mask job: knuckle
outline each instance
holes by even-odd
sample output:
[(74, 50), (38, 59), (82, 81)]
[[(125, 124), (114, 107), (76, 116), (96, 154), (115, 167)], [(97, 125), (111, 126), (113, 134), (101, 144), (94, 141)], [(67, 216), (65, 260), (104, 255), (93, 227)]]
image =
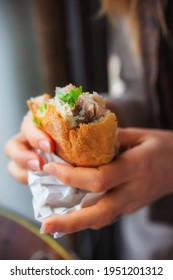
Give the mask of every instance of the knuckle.
[(10, 152), (16, 141), (16, 139), (17, 135), (14, 136), (8, 140), (7, 141), (4, 146), (4, 152), (7, 157), (10, 157)]
[(21, 176), (18, 174), (16, 174), (12, 172), (10, 170), (8, 171), (11, 176), (12, 177), (21, 184), (24, 185), (28, 184), (27, 183), (27, 178), (23, 176)]
[(99, 230), (106, 226), (105, 220), (103, 221), (104, 220), (100, 220), (96, 222), (90, 226), (90, 229), (95, 230)]
[(102, 222), (95, 224), (90, 227), (92, 230), (99, 230), (110, 224), (112, 221), (113, 220), (108, 221), (104, 219), (104, 222)]
[(71, 221), (70, 225), (67, 230), (67, 233), (73, 233), (78, 231), (78, 223), (75, 221)]
[(28, 184), (27, 175), (26, 176), (22, 176), (18, 177), (18, 179), (19, 183), (23, 185), (27, 185)]
[(65, 172), (65, 174), (64, 174), (68, 183), (73, 185), (73, 179), (77, 177), (78, 177), (78, 173), (76, 168), (72, 166), (70, 170), (68, 171), (70, 172)]
[(39, 147), (39, 144), (38, 143), (40, 139), (38, 137), (38, 133), (36, 133), (37, 131), (34, 126), (31, 126), (28, 122), (28, 120), (24, 120), (21, 125), (21, 135), (28, 141), (31, 146), (35, 148)]
[(40, 148), (39, 144), (39, 140), (38, 140), (36, 135), (34, 133), (30, 133), (32, 134), (25, 135), (26, 139), (27, 140), (29, 145), (31, 146), (29, 147), (36, 148)]
[(133, 194), (139, 198), (142, 198), (146, 196), (146, 188), (142, 186), (135, 186), (133, 192)]
[(100, 172), (99, 174), (92, 183), (92, 188), (93, 192), (101, 192), (105, 191), (106, 187), (106, 184), (102, 174)]
[(9, 157), (9, 151), (11, 140), (7, 140), (9, 141), (4, 145), (4, 151), (5, 155)]
[(114, 219), (122, 214), (124, 207), (121, 205), (117, 203), (117, 204), (112, 211), (112, 212), (108, 218), (109, 222), (112, 222)]
[(99, 230), (103, 228), (104, 226), (99, 225), (95, 225), (90, 227), (91, 229), (97, 231), (95, 230)]
[(75, 168), (72, 168), (72, 170), (68, 172), (63, 172), (62, 176), (63, 178), (62, 179), (64, 183), (70, 185), (70, 186), (74, 186), (75, 187), (73, 182), (73, 178), (75, 178)]
[(8, 163), (7, 167), (7, 171), (8, 171), (10, 175), (14, 177), (13, 173), (14, 174), (15, 173), (14, 162), (12, 160)]
[(107, 217), (106, 222), (107, 225), (110, 225), (115, 219), (119, 214), (117, 212), (115, 215), (115, 212), (113, 216), (112, 214)]
[(21, 184), (25, 185), (29, 182), (28, 181), (27, 171), (23, 170), (21, 170), (21, 172), (18, 171), (16, 167), (14, 162), (12, 161), (11, 160), (7, 166), (7, 170), (10, 175)]
[(91, 229), (96, 230), (98, 230), (108, 225), (110, 225), (117, 215), (116, 215), (113, 213), (109, 211), (104, 211), (103, 214), (102, 214), (97, 222), (91, 226)]
[(114, 209), (114, 211), (107, 211), (107, 213), (106, 213), (104, 221), (105, 225), (110, 225), (115, 218), (119, 215), (119, 212), (117, 210), (119, 209)]
[(127, 207), (124, 212), (124, 214), (131, 214), (135, 212), (137, 209), (138, 211), (138, 204), (136, 203), (132, 203), (134, 204), (130, 203)]

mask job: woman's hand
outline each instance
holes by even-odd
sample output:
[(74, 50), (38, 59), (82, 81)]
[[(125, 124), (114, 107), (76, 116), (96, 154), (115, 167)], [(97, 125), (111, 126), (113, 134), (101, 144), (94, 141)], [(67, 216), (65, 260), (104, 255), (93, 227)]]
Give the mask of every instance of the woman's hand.
[[(65, 183), (82, 189), (86, 189), (93, 192), (107, 191), (105, 195), (94, 205), (66, 215), (60, 216), (53, 216), (45, 221), (42, 226), (42, 232), (57, 232), (55, 231), (70, 233), (88, 228), (97, 229), (109, 224), (118, 216), (125, 213), (131, 213), (144, 206), (149, 204), (163, 196), (173, 192), (173, 174), (172, 170), (173, 162), (173, 133), (169, 131), (165, 132), (157, 130), (129, 129), (119, 129), (119, 136), (120, 146), (124, 151), (119, 157), (109, 164), (96, 168), (91, 168), (73, 167), (65, 164), (53, 163), (44, 166), (45, 170)], [(32, 120), (30, 112), (25, 118), (22, 124), (20, 133), (9, 140), (5, 147), (6, 154), (11, 160), (8, 167), (10, 174), (22, 183), (27, 183), (27, 169), (40, 170), (43, 166), (43, 161), (41, 157), (34, 152), (35, 147), (47, 152), (52, 152), (54, 149), (54, 143), (51, 137), (36, 127)]]
[(119, 139), (121, 148), (125, 150), (119, 157), (109, 164), (96, 168), (91, 168), (73, 167), (68, 165), (57, 163), (51, 163), (44, 166), (45, 170), (65, 183), (81, 189), (86, 189), (93, 192), (98, 192), (107, 191), (105, 195), (93, 206), (87, 207), (73, 213), (60, 216), (56, 215), (49, 218), (42, 224), (42, 232), (47, 233), (60, 232), (71, 233), (88, 228), (94, 229), (98, 229), (111, 223), (117, 217), (122, 214), (126, 214), (131, 213), (144, 206), (149, 204), (165, 195), (173, 192), (173, 174), (172, 170), (173, 164), (173, 133), (154, 130), (130, 129), (119, 129)]
[(54, 151), (54, 143), (51, 137), (36, 127), (32, 120), (32, 114), (28, 113), (24, 119), (22, 123), (20, 132), (8, 141), (5, 146), (5, 153), (11, 160), (8, 166), (8, 170), (11, 175), (21, 183), (27, 184), (27, 173), (28, 169), (33, 170), (41, 170), (43, 166), (43, 159), (39, 155), (35, 153), (34, 149), (39, 149), (48, 153)]

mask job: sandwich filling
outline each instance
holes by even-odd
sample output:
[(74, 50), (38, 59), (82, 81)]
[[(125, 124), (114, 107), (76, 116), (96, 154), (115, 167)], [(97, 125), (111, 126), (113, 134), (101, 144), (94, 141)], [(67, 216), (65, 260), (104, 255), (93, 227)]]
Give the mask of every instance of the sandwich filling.
[[(110, 112), (106, 107), (105, 101), (100, 95), (95, 92), (91, 93), (87, 92), (82, 92), (82, 87), (76, 87), (70, 84), (65, 87), (61, 88), (57, 87), (55, 93), (55, 97), (51, 99), (47, 99), (47, 95), (43, 95), (42, 98), (40, 97), (37, 98), (38, 106), (36, 113), (38, 117), (44, 116), (47, 108), (47, 104), (51, 104), (59, 112), (63, 119), (67, 121), (70, 128), (74, 128), (79, 126), (81, 124), (87, 124), (93, 122), (97, 122), (101, 121), (102, 117), (103, 117)], [(33, 120), (36, 122), (38, 121)], [(32, 104), (32, 100), (31, 101)]]

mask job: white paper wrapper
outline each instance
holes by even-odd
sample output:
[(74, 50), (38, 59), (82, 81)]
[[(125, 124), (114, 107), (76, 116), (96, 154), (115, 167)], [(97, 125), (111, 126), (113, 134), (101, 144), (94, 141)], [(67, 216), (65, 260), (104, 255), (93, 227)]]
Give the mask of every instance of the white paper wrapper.
[[(55, 214), (60, 215), (67, 214), (80, 209), (84, 207), (90, 206), (94, 204), (102, 197), (104, 193), (93, 193), (78, 189), (64, 184), (59, 180), (51, 176), (44, 171), (28, 171), (28, 183), (30, 187), (33, 197), (33, 207), (36, 220), (42, 223), (46, 218), (50, 216)], [(37, 151), (43, 158), (45, 163), (48, 163), (54, 161), (62, 163), (67, 163), (54, 154), (50, 154)], [(66, 233), (53, 233), (54, 238), (62, 237)]]

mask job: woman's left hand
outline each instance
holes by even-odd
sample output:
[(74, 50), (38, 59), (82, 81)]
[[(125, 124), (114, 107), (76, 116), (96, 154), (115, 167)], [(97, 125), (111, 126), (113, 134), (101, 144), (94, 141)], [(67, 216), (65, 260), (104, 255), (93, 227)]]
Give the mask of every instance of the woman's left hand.
[(93, 206), (87, 207), (69, 214), (63, 215), (56, 215), (49, 218), (42, 223), (42, 233), (49, 233), (58, 232), (73, 233), (87, 228), (94, 229), (99, 229), (109, 224), (116, 219), (119, 215), (131, 213), (146, 205), (148, 205), (154, 201), (172, 192), (173, 190), (173, 174), (172, 170), (173, 162), (173, 133), (169, 131), (165, 132), (160, 130), (150, 130), (130, 128), (126, 129), (119, 129), (119, 135), (120, 147), (125, 151), (117, 158), (109, 164), (103, 165), (97, 168), (74, 167), (69, 165), (57, 163), (51, 163), (43, 167), (49, 173), (62, 181), (66, 184), (82, 189), (88, 190), (92, 192), (101, 192), (106, 191), (105, 195)]

